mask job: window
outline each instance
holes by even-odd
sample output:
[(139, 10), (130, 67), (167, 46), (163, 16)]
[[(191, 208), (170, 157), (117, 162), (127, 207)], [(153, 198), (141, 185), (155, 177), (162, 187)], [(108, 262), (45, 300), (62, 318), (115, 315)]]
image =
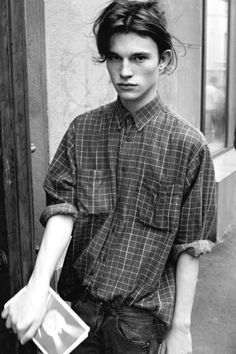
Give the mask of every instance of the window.
[(228, 62), (227, 58), (228, 48), (228, 34), (229, 2), (228, 0), (206, 0), (205, 17), (205, 56), (204, 61), (205, 65), (204, 76), (204, 90), (203, 125), (203, 131), (208, 141), (212, 154), (220, 151), (226, 147), (227, 136), (227, 84)]

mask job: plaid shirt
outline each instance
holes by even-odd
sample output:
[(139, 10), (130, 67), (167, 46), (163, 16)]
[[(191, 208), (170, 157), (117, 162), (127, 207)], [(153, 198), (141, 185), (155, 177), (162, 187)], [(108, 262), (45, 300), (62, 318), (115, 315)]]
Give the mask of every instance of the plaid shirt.
[(73, 235), (64, 264), (59, 283), (59, 289), (62, 296), (68, 300), (72, 295), (72, 290), (81, 286), (87, 287), (93, 296), (101, 300), (122, 302), (152, 311), (156, 316), (158, 323), (165, 331), (170, 324), (173, 312), (175, 293), (175, 269), (178, 256), (185, 251), (196, 257), (211, 250), (215, 235), (215, 193), (214, 170), (209, 150), (203, 135), (188, 123), (170, 111), (158, 97), (131, 115), (122, 105), (120, 100), (81, 115), (72, 122), (57, 151), (45, 181), (45, 187), (48, 205), (40, 218), (44, 225), (50, 217), (57, 214), (71, 214), (75, 220)]

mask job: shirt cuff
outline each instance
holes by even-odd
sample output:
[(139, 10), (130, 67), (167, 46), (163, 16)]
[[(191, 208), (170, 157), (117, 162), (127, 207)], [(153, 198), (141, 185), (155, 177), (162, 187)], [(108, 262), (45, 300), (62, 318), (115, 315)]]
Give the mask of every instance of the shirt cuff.
[(78, 211), (73, 205), (65, 203), (61, 203), (59, 204), (54, 204), (46, 207), (44, 211), (42, 213), (39, 220), (44, 227), (45, 227), (49, 218), (56, 215), (68, 215), (72, 216), (74, 220), (78, 218)]
[(215, 245), (212, 241), (208, 240), (198, 240), (193, 242), (184, 244), (174, 244), (172, 248), (171, 254), (176, 262), (181, 253), (186, 252), (194, 257), (198, 257), (203, 254), (211, 252), (211, 251)]

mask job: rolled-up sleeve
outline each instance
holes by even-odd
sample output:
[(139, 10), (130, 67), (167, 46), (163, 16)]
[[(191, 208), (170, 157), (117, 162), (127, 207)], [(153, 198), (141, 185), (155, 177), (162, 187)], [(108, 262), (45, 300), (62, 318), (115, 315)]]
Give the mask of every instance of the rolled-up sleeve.
[(196, 257), (211, 251), (216, 241), (216, 200), (214, 167), (210, 152), (207, 144), (205, 143), (194, 147), (187, 171), (182, 205), (179, 226), (172, 250), (172, 255), (176, 261), (182, 252), (186, 252)]
[(46, 193), (46, 201), (47, 205), (45, 210), (42, 213), (40, 217), (40, 222), (45, 226), (49, 218), (55, 215), (71, 215), (75, 220), (78, 216), (78, 211), (76, 197), (77, 193), (76, 172), (75, 138), (74, 126), (72, 122), (59, 146), (51, 164), (44, 182), (44, 189)]

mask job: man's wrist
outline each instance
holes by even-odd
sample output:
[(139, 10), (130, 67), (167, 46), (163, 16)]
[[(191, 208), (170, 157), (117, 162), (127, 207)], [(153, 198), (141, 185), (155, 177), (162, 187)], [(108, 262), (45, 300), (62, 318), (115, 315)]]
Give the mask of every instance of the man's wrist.
[(47, 276), (43, 276), (41, 273), (41, 276), (38, 276), (33, 273), (27, 285), (29, 289), (35, 289), (37, 288), (48, 289), (50, 285), (50, 278)]
[(182, 319), (180, 320), (173, 320), (171, 328), (172, 327), (174, 329), (180, 330), (184, 332), (186, 332), (190, 330), (191, 325), (191, 321), (186, 320), (182, 320)]

